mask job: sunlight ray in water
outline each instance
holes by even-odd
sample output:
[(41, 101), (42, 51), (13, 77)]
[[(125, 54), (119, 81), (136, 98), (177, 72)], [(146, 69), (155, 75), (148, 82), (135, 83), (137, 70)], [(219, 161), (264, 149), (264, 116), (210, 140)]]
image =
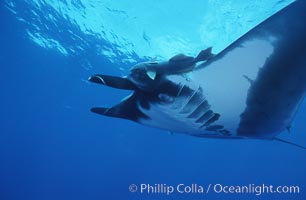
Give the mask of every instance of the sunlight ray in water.
[(223, 1), (219, 0), (184, 2), (164, 1), (157, 3), (153, 1), (147, 1), (145, 5), (138, 0), (133, 1), (133, 7), (129, 1), (87, 1), (83, 0), (73, 1), (58, 1), (48, 0), (44, 1), (28, 0), (21, 2), (15, 2), (11, 0), (6, 0), (6, 7), (21, 21), (27, 24), (27, 36), (34, 42), (45, 48), (55, 49), (63, 55), (78, 55), (90, 52), (103, 56), (111, 62), (119, 65), (123, 63), (129, 65), (144, 59), (167, 59), (175, 54), (183, 52), (187, 54), (194, 55), (202, 49), (213, 45), (213, 51), (216, 53), (260, 22), (282, 8), (289, 4), (293, 0), (271, 1), (260, 0), (256, 1)]

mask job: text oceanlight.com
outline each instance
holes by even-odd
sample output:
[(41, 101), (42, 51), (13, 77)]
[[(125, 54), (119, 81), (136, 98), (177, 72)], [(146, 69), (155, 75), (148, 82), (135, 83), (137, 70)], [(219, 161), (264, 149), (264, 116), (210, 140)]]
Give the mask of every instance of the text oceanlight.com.
[(160, 184), (142, 184), (137, 185), (132, 183), (129, 187), (130, 192), (137, 192), (143, 194), (161, 194), (170, 195), (174, 193), (189, 194), (206, 194), (211, 193), (222, 194), (220, 193), (227, 194), (253, 194), (257, 195), (268, 194), (300, 194), (300, 187), (296, 185), (287, 186), (285, 185), (278, 186), (266, 184), (262, 184), (256, 185), (257, 184), (237, 185), (225, 185), (217, 183), (218, 184), (210, 184), (204, 185), (198, 184), (192, 183), (194, 184), (185, 184), (181, 183), (176, 185)]

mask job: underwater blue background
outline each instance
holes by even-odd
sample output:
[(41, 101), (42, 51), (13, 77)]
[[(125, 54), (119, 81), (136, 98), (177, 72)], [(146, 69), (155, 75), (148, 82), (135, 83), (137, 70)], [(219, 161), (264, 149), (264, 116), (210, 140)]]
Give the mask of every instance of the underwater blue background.
[[(87, 79), (91, 74), (100, 73), (120, 76), (127, 74), (130, 66), (142, 60), (155, 59), (166, 59), (180, 52), (192, 55), (211, 45), (217, 53), (251, 28), (293, 1), (210, 1), (178, 2), (170, 0), (157, 3), (153, 1), (111, 1), (8, 1), (0, 2), (0, 93), (0, 200), (17, 199), (45, 200), (58, 199), (239, 199), (306, 199), (306, 151), (286, 144), (270, 141), (201, 139), (181, 134), (170, 134), (162, 130), (142, 126), (132, 122), (95, 115), (89, 111), (90, 107), (101, 105), (111, 106), (130, 93), (88, 83)], [(260, 196), (253, 194), (173, 194), (169, 196), (162, 194), (144, 194), (129, 192), (129, 185), (142, 183), (175, 185), (181, 183), (188, 184), (195, 183), (206, 186), (210, 183), (228, 185), (268, 184), (275, 185), (300, 185), (300, 194), (264, 194)], [(290, 134), (282, 132), (282, 138), (306, 146), (305, 101), (298, 112)]]

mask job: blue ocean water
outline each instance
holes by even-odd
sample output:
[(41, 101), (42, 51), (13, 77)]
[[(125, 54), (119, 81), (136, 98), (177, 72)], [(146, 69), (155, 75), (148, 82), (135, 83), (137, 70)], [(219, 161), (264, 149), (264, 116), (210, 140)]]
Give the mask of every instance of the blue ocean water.
[[(195, 54), (206, 47), (213, 46), (213, 52), (217, 53), (258, 23), (292, 2), (288, 0), (229, 1), (215, 0), (189, 2), (168, 0), (163, 2), (134, 0), (130, 1), (96, 1), (92, 0), (54, 1), (25, 0), (21, 1), (6, 0), (0, 3), (0, 53), (1, 73), (0, 86), (1, 90), (0, 111), (0, 200), (17, 199), (45, 200), (58, 199), (306, 199), (306, 151), (280, 142), (244, 140), (222, 140), (202, 139), (180, 134), (170, 134), (165, 131), (136, 124), (132, 122), (95, 115), (88, 110), (97, 105), (111, 106), (130, 93), (87, 83), (87, 79), (91, 74), (100, 73), (120, 76), (128, 73), (129, 67), (142, 60), (155, 59), (167, 59), (177, 53)], [(300, 194), (228, 194), (222, 193), (194, 194), (144, 194), (129, 191), (130, 184), (157, 184), (176, 185), (182, 183), (186, 185), (197, 184), (206, 187), (210, 184), (235, 185), (299, 185)], [(306, 147), (305, 102), (297, 114), (290, 134), (286, 134), (282, 137)]]

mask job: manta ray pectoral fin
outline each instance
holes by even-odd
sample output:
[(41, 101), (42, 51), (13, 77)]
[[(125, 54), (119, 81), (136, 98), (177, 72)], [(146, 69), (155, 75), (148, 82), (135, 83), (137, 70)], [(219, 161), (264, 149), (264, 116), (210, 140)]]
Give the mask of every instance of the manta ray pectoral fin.
[(203, 50), (199, 53), (195, 59), (195, 62), (205, 61), (215, 56), (214, 55), (214, 54), (211, 53), (212, 49), (212, 47), (208, 47), (207, 49)]
[(147, 71), (146, 73), (150, 79), (155, 80), (156, 76), (156, 72), (154, 71)]
[(131, 90), (135, 90), (136, 88), (136, 87), (132, 82), (125, 78), (112, 76), (104, 75), (96, 75), (89, 77), (88, 81), (104, 85), (115, 88), (120, 89)]

